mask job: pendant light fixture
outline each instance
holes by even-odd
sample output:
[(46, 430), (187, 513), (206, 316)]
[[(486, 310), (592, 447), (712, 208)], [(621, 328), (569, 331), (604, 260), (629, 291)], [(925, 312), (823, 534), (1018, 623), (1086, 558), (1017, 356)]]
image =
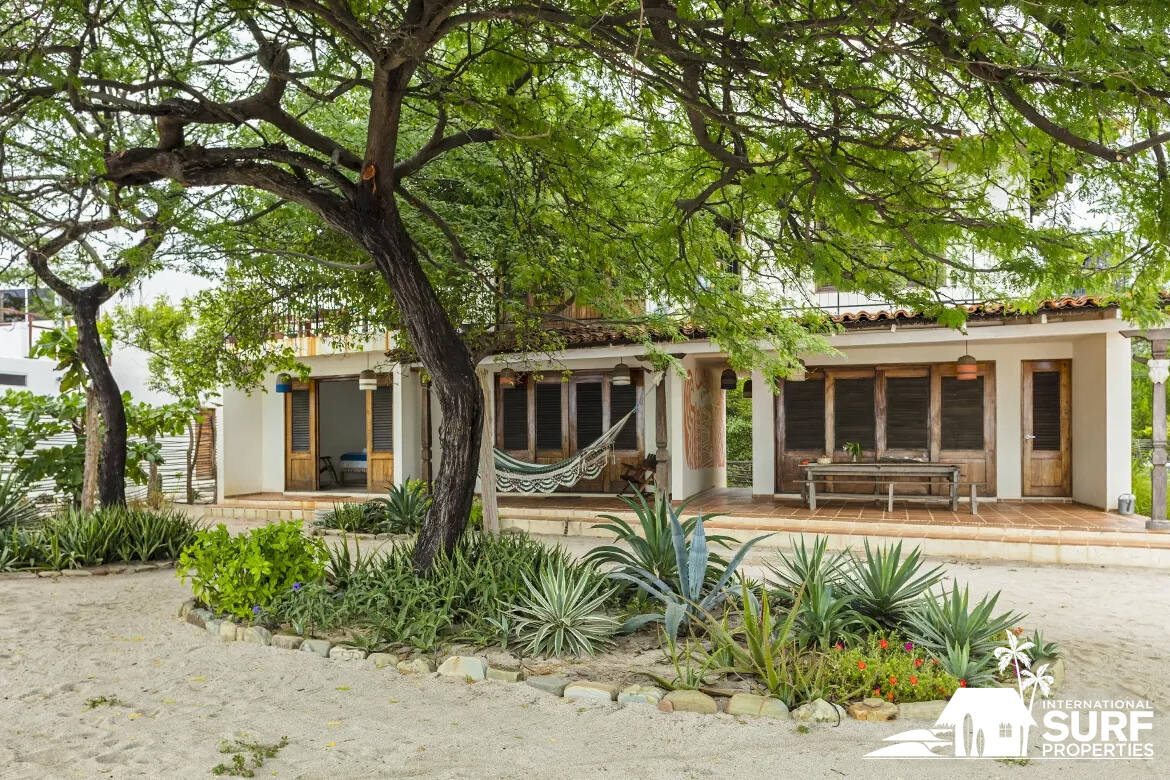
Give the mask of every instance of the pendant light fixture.
[(968, 343), (965, 339), (965, 354), (960, 357), (956, 363), (956, 379), (964, 381), (968, 381), (976, 379), (977, 375), (977, 362), (975, 358), (967, 352)]
[(359, 391), (373, 391), (377, 389), (378, 384), (377, 379), (377, 375), (369, 366), (369, 356), (367, 352), (367, 368), (359, 373), (358, 383)]
[(288, 393), (292, 391), (292, 376), (287, 373), (282, 373), (277, 376), (275, 387), (275, 391), (278, 393)]
[(501, 389), (510, 389), (516, 387), (518, 380), (518, 374), (512, 369), (506, 366), (498, 375), (499, 385)]
[(631, 384), (631, 373), (629, 367), (624, 362), (620, 362), (615, 368), (611, 377), (611, 384), (614, 386), (627, 386)]
[(733, 390), (737, 387), (738, 379), (736, 372), (730, 368), (728, 368), (723, 370), (720, 376), (720, 389), (725, 390)]

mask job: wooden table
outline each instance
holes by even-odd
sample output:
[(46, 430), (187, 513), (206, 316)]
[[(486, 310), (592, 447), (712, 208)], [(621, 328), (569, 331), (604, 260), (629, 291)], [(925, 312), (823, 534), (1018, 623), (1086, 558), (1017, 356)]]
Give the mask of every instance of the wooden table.
[[(949, 503), (952, 511), (958, 511), (958, 490), (960, 479), (960, 466), (956, 464), (934, 463), (832, 463), (828, 464), (812, 463), (804, 465), (807, 475), (804, 485), (809, 509), (816, 510), (817, 495), (816, 482), (835, 477), (856, 481), (872, 480), (875, 486), (883, 484), (887, 485), (886, 498), (890, 512), (895, 499), (923, 503)], [(897, 494), (894, 486), (898, 484), (908, 484), (920, 478), (946, 480), (949, 484), (948, 496)], [(821, 498), (844, 500), (880, 500), (883, 496), (876, 494), (839, 493), (822, 491)], [(977, 502), (973, 483), (971, 513), (976, 513)]]

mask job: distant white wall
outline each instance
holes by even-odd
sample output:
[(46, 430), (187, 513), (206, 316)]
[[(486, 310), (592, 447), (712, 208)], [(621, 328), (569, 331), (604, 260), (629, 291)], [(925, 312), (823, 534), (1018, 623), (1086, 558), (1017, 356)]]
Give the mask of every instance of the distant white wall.
[(55, 394), (58, 389), (58, 378), (51, 361), (14, 357), (0, 357), (0, 374), (14, 375), (12, 382), (0, 381), (0, 395), (9, 390), (26, 390), (43, 395)]

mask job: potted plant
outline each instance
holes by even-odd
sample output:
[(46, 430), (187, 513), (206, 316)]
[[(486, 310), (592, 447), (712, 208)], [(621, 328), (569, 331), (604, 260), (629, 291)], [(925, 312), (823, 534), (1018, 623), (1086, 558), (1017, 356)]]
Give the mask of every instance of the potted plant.
[(843, 445), (843, 449), (847, 454), (851, 456), (851, 461), (857, 463), (862, 453), (862, 445), (858, 442), (845, 442)]

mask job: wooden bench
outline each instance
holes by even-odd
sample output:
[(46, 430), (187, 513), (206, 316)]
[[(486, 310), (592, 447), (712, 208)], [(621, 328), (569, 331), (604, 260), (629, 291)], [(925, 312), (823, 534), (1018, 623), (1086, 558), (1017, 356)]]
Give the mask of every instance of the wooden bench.
[[(816, 510), (817, 498), (837, 500), (872, 501), (887, 500), (888, 511), (892, 511), (895, 500), (918, 503), (941, 503), (950, 505), (951, 511), (958, 512), (959, 502), (960, 466), (956, 464), (899, 462), (895, 463), (857, 463), (805, 464), (807, 477), (802, 483), (809, 510)], [(875, 492), (866, 494), (825, 491), (818, 493), (816, 483), (834, 479), (849, 482), (873, 482)], [(898, 485), (924, 485), (923, 478), (932, 482), (937, 479), (945, 480), (949, 488), (946, 495), (915, 494), (895, 491)], [(975, 483), (969, 483), (971, 514), (977, 514), (977, 488)], [(884, 494), (876, 492), (879, 486), (886, 486)]]

